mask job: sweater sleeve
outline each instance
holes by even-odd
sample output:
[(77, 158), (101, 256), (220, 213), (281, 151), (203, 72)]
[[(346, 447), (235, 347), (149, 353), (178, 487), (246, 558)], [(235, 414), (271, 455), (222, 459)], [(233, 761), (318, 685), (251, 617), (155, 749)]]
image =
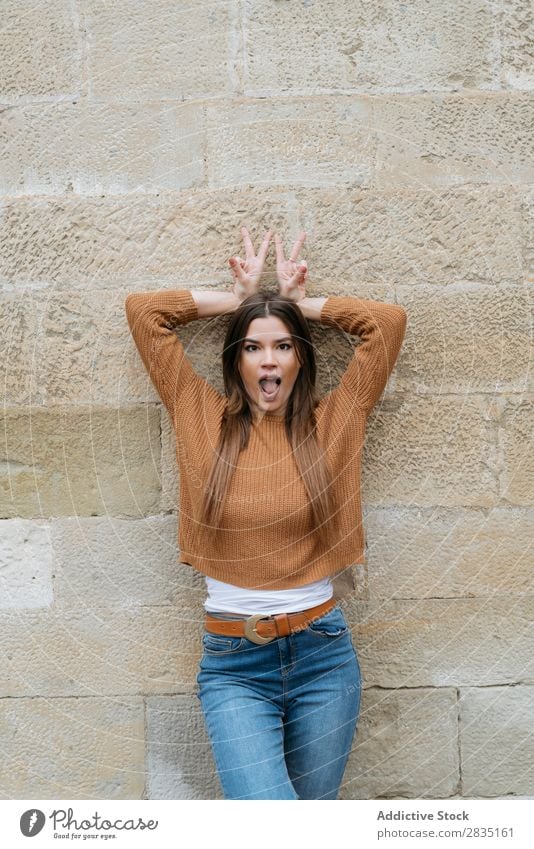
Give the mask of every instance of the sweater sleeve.
[(352, 358), (339, 383), (360, 408), (369, 413), (382, 394), (397, 359), (404, 337), (407, 320), (407, 314), (404, 308), (398, 305), (349, 297), (330, 296), (323, 305), (320, 318), (323, 324), (333, 326), (360, 337), (361, 343), (356, 347)]
[(125, 309), (129, 327), (140, 355), (154, 385), (172, 418), (177, 402), (184, 389), (194, 381), (204, 381), (194, 370), (184, 351), (183, 346), (173, 328), (198, 319), (198, 311), (191, 292), (187, 290), (161, 291), (129, 294), (125, 301)]

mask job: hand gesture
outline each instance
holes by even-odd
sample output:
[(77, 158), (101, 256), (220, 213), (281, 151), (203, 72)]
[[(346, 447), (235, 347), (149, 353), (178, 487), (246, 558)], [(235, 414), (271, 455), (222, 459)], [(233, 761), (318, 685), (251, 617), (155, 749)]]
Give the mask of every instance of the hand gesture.
[(272, 233), (271, 229), (266, 233), (257, 256), (255, 254), (253, 245), (247, 227), (242, 227), (241, 230), (247, 259), (243, 260), (239, 256), (231, 257), (229, 262), (234, 278), (233, 292), (240, 302), (250, 295), (256, 293), (259, 288), (259, 281), (263, 268)]
[(284, 259), (283, 245), (279, 235), (275, 233), (276, 257), (276, 268), (280, 294), (285, 296), (296, 302), (300, 301), (306, 296), (305, 289), (307, 269), (307, 264), (305, 260), (300, 261), (297, 259), (303, 244), (306, 238), (306, 233), (302, 231), (294, 245), (288, 260)]

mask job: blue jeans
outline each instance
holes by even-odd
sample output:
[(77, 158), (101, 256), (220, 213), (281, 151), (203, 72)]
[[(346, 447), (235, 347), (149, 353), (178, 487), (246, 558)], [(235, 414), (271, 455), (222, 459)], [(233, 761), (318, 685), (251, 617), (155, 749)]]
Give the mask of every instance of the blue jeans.
[(243, 637), (232, 637), (212, 634), (205, 630), (203, 636), (203, 654), (197, 679), (197, 692), (225, 799), (336, 799), (350, 752), (359, 713), (362, 681), (359, 664), (347, 623), (341, 608), (337, 606), (299, 632), (259, 645)]

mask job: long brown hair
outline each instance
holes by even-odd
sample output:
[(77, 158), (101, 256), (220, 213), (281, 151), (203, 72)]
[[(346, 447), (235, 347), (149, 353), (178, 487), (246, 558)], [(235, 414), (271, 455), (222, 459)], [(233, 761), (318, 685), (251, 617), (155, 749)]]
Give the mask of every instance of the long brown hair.
[(223, 377), (228, 403), (222, 421), (219, 440), (204, 492), (199, 523), (205, 532), (215, 534), (219, 525), (229, 484), (241, 450), (247, 446), (253, 418), (246, 391), (238, 367), (242, 349), (249, 325), (255, 319), (272, 315), (281, 319), (291, 335), (301, 367), (286, 407), (284, 423), (287, 436), (312, 507), (314, 523), (323, 536), (333, 540), (335, 532), (337, 511), (331, 485), (331, 473), (324, 453), (317, 440), (315, 409), (319, 402), (316, 386), (316, 363), (313, 344), (307, 322), (300, 309), (288, 298), (272, 292), (260, 292), (247, 297), (232, 314), (227, 329), (222, 357)]

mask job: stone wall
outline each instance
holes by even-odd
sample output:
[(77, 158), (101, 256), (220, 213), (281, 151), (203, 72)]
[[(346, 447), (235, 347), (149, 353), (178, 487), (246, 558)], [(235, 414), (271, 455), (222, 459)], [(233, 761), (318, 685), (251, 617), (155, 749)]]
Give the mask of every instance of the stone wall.
[[(269, 226), (292, 239), (305, 228), (310, 295), (349, 294), (399, 302), (408, 310), (408, 334), (394, 373), (368, 424), (363, 486), (369, 562), (354, 569), (355, 591), (342, 601), (360, 657), (365, 687), (357, 735), (341, 792), (342, 799), (534, 796), (532, 713), (534, 682), (532, 551), (534, 508), (532, 333), (534, 194), (534, 25), (530, 0), (484, 2), (303, 0), (219, 0), (203, 4), (122, 0), (5, 0), (1, 27), (0, 320), (3, 339), (0, 586), (2, 669), (0, 680), (1, 795), (5, 798), (221, 798), (195, 691), (202, 625), (203, 578), (176, 561), (177, 482), (171, 423), (142, 366), (125, 321), (124, 300), (128, 291), (230, 285), (226, 258), (241, 251), (240, 225), (248, 224), (257, 240)], [(192, 323), (183, 332), (196, 368), (220, 388), (219, 355), (225, 320)], [(314, 326), (315, 340), (338, 375), (350, 356), (349, 339)], [(266, 280), (275, 282), (273, 247)]]

